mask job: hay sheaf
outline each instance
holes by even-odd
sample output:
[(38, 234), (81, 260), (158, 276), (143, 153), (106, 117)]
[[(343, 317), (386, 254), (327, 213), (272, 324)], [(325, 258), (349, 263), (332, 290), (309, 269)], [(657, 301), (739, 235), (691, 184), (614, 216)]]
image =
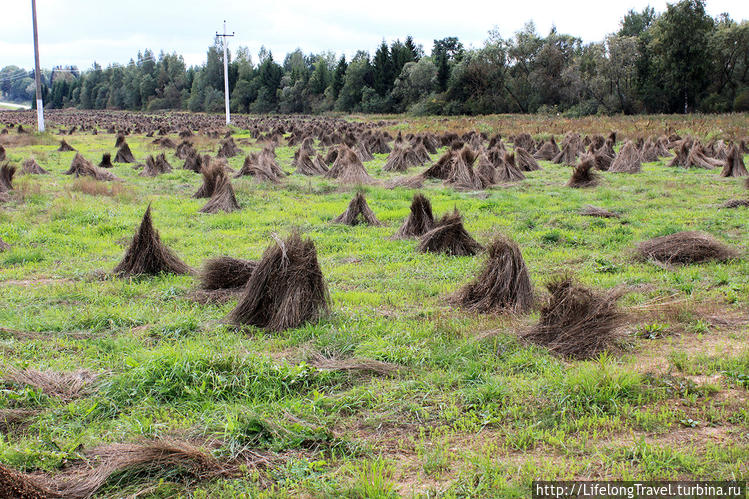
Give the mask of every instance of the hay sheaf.
[(749, 199), (732, 199), (727, 201), (720, 205), (721, 208), (731, 209), (735, 208), (744, 207), (749, 207)]
[(527, 268), (518, 245), (508, 237), (498, 236), (488, 246), (488, 256), (481, 271), (473, 281), (462, 288), (451, 298), (452, 302), (468, 310), (484, 313), (500, 313), (505, 312), (524, 313), (530, 310), (533, 305), (533, 289)]
[(430, 200), (421, 193), (417, 193), (413, 197), (408, 216), (399, 229), (392, 237), (392, 239), (418, 238), (430, 231), (434, 226), (434, 218)]
[(453, 256), (473, 256), (484, 248), (471, 237), (469, 233), (464, 229), (462, 217), (457, 209), (452, 213), (445, 214), (436, 224), (434, 228), (423, 235), (419, 241), (419, 251), (423, 252), (444, 253)]
[(320, 175), (325, 175), (329, 170), (327, 166), (319, 155), (314, 156), (306, 150), (300, 149), (299, 155), (295, 162), (296, 166), (296, 172), (300, 174), (309, 176)]
[(276, 239), (265, 251), (257, 267), (252, 273), (240, 301), (227, 318), (229, 322), (238, 325), (251, 325), (273, 331), (281, 331), (315, 321), (323, 314), (328, 312), (330, 300), (326, 283), (318, 262), (316, 249), (313, 241), (309, 239), (302, 239), (298, 233), (294, 232), (285, 240)]
[(363, 193), (358, 191), (355, 196), (350, 202), (346, 210), (331, 222), (336, 223), (343, 224), (352, 226), (362, 224), (377, 226), (382, 225), (374, 213), (369, 206)]
[(737, 257), (739, 253), (734, 249), (722, 243), (709, 234), (697, 231), (684, 231), (640, 242), (637, 246), (637, 252), (642, 259), (647, 259), (666, 264), (681, 264), (700, 263), (710, 261), (725, 261)]
[(161, 242), (158, 231), (153, 226), (151, 215), (151, 205), (149, 204), (139, 227), (133, 237), (130, 244), (121, 261), (114, 269), (114, 273), (120, 277), (126, 277), (142, 275), (156, 275), (160, 273), (187, 274), (191, 272), (190, 267), (186, 264), (171, 250)]
[(610, 348), (622, 337), (621, 327), (625, 322), (625, 315), (618, 310), (617, 301), (621, 294), (617, 291), (601, 292), (587, 288), (575, 282), (569, 277), (558, 277), (545, 284), (551, 295), (541, 310), (539, 323), (521, 336), (527, 341), (544, 346), (557, 355), (575, 359), (589, 359)]

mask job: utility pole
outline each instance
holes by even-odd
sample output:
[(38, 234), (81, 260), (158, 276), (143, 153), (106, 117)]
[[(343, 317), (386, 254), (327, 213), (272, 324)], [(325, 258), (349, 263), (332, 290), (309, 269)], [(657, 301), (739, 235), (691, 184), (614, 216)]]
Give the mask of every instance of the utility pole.
[(41, 84), (41, 75), (39, 58), (38, 41), (37, 19), (36, 12), (36, 0), (31, 0), (32, 7), (33, 29), (34, 50), (35, 58), (35, 72), (36, 94), (37, 119), (38, 123), (38, 132), (44, 132), (45, 128), (44, 123), (43, 104)]
[(229, 125), (230, 123), (230, 112), (229, 93), (228, 70), (227, 42), (226, 38), (234, 36), (234, 32), (231, 34), (227, 34), (226, 26), (226, 22), (224, 19), (223, 28), (223, 34), (216, 33), (216, 37), (222, 37), (223, 50), (224, 58), (224, 72), (225, 94), (225, 102), (226, 124)]

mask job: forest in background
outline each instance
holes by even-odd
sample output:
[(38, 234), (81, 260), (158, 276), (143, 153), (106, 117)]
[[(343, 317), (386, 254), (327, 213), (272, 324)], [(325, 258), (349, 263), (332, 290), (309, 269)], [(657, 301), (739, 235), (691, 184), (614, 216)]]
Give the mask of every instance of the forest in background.
[[(373, 54), (359, 50), (350, 60), (333, 52), (306, 54), (299, 48), (277, 61), (271, 52), (262, 47), (255, 61), (245, 46), (229, 56), (229, 82), (232, 112), (248, 113), (321, 113), (331, 111), (367, 113), (409, 113), (419, 115), (470, 115), (504, 113), (561, 113), (568, 116), (624, 113), (749, 112), (749, 20), (735, 21), (727, 13), (713, 18), (706, 13), (704, 0), (682, 0), (658, 14), (651, 6), (639, 11), (630, 10), (621, 21), (619, 30), (599, 42), (585, 43), (578, 37), (557, 32), (555, 28), (543, 37), (532, 22), (510, 37), (505, 38), (494, 28), (481, 48), (466, 48), (456, 36), (435, 40), (429, 54), (409, 36), (403, 41), (383, 42)], [(72, 66), (43, 70), (43, 95), (46, 108), (117, 109), (157, 111), (175, 109), (216, 112), (224, 110), (223, 49), (219, 41), (209, 47), (204, 65), (187, 67), (181, 55), (145, 50), (125, 65), (113, 64), (103, 69), (97, 62), (83, 72)], [(3, 100), (34, 103), (34, 74), (13, 65), (0, 69), (0, 93)]]

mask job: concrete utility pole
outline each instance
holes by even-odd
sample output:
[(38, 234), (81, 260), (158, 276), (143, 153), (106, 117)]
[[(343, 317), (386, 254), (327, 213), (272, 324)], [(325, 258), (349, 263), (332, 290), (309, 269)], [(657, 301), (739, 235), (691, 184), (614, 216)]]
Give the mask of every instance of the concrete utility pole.
[(39, 58), (38, 41), (37, 19), (36, 12), (36, 0), (31, 0), (32, 7), (33, 29), (34, 50), (35, 58), (35, 72), (36, 94), (37, 119), (39, 132), (44, 132), (45, 128), (44, 123), (43, 104), (41, 84), (41, 75)]
[(229, 93), (228, 70), (227, 43), (226, 38), (234, 36), (234, 32), (231, 34), (227, 34), (226, 26), (226, 22), (224, 19), (223, 30), (223, 34), (216, 33), (216, 37), (222, 37), (223, 46), (224, 62), (224, 72), (225, 94), (225, 101), (226, 123), (228, 126), (230, 123), (230, 112)]

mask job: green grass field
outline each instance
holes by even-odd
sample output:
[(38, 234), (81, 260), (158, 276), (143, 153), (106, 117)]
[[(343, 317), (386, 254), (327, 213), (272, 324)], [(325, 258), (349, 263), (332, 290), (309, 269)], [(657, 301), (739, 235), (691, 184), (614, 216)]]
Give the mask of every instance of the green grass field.
[[(242, 211), (215, 215), (197, 213), (206, 201), (190, 198), (202, 181), (167, 150), (174, 173), (144, 179), (128, 164), (111, 170), (124, 181), (92, 194), (90, 182), (62, 175), (76, 153), (57, 153), (58, 138), (47, 134), (26, 145), (6, 146), (9, 161), (18, 164), (32, 155), (51, 175), (17, 176), (11, 202), (0, 205), (0, 237), (13, 248), (0, 254), (0, 370), (11, 367), (59, 371), (90, 370), (101, 380), (86, 396), (66, 401), (15, 383), (1, 385), (0, 409), (33, 409), (31, 424), (0, 434), (0, 462), (22, 470), (54, 472), (86, 448), (159, 437), (186, 439), (205, 446), (219, 459), (230, 459), (249, 448), (267, 460), (261, 467), (243, 466), (232, 477), (196, 482), (177, 476), (123, 475), (107, 482), (100, 495), (120, 497), (145, 490), (143, 497), (330, 497), (527, 497), (532, 479), (749, 479), (749, 259), (749, 210), (718, 208), (727, 199), (746, 197), (743, 180), (719, 178), (716, 171), (665, 167), (665, 161), (646, 164), (639, 175), (603, 173), (599, 188), (567, 189), (570, 168), (545, 162), (522, 182), (478, 192), (456, 192), (433, 180), (423, 187), (437, 216), (458, 207), (468, 230), (483, 245), (500, 232), (518, 242), (540, 298), (550, 277), (565, 271), (594, 288), (627, 287), (619, 306), (631, 314), (624, 343), (593, 361), (567, 361), (519, 340), (519, 332), (537, 322), (538, 312), (519, 317), (474, 315), (448, 305), (447, 297), (474, 276), (485, 256), (455, 257), (417, 253), (417, 241), (389, 240), (408, 213), (413, 190), (365, 187), (366, 196), (383, 227), (349, 227), (329, 223), (345, 209), (355, 190), (324, 179), (289, 175), (280, 186), (259, 183), (248, 177), (232, 180)], [(200, 305), (189, 298), (197, 280), (190, 275), (120, 280), (107, 274), (119, 261), (149, 202), (162, 240), (193, 268), (218, 255), (258, 260), (276, 233), (284, 238), (294, 227), (314, 240), (333, 303), (331, 315), (317, 323), (277, 334), (249, 328), (239, 332), (221, 323), (235, 303)], [(636, 242), (683, 230), (704, 230), (742, 252), (742, 258), (728, 262), (663, 268), (634, 258)], [(317, 355), (385, 361), (401, 366), (394, 376), (313, 369), (307, 361)], [(95, 164), (104, 152), (114, 153), (114, 135), (78, 135), (65, 139)], [(160, 151), (141, 135), (127, 138), (137, 160)], [(598, 219), (577, 214), (588, 203), (622, 213), (621, 219)], [(364, 165), (380, 181), (394, 176), (381, 171), (385, 154)], [(294, 148), (278, 146), (278, 162), (289, 174)], [(215, 153), (216, 144), (198, 140), (199, 151)], [(240, 168), (244, 157), (236, 156), (229, 164)]]

